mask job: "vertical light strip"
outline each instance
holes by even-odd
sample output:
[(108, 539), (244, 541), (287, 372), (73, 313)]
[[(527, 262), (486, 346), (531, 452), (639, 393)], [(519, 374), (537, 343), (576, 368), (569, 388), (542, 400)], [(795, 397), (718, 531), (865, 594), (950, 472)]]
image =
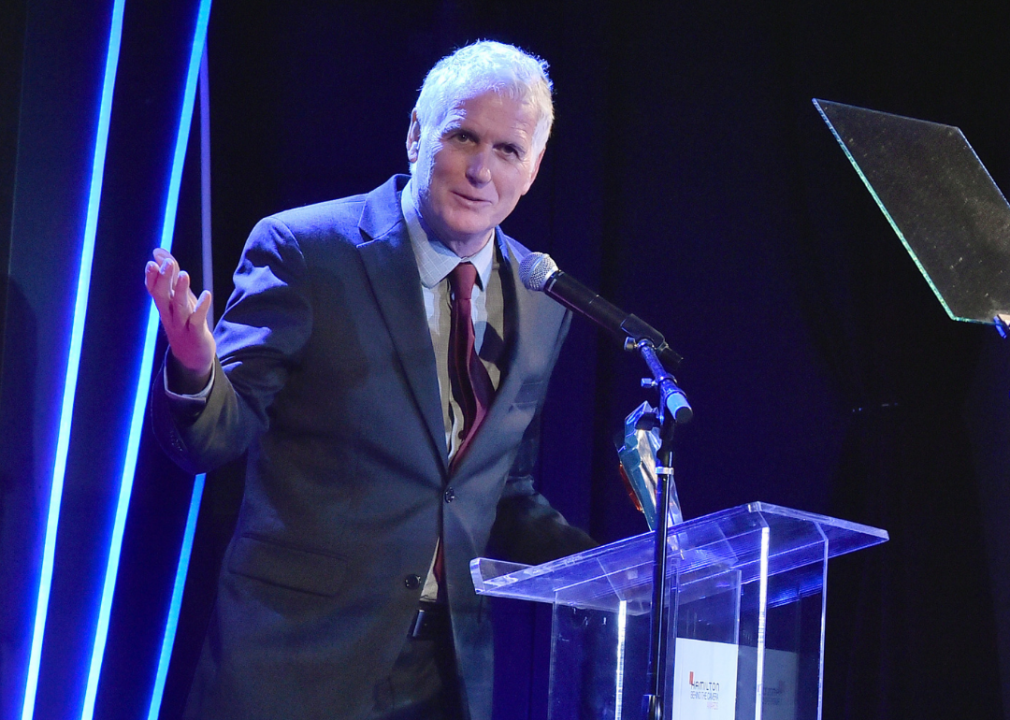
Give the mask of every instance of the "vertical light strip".
[(625, 668), (627, 613), (627, 600), (620, 600), (619, 605), (617, 623), (617, 633), (618, 631), (615, 682), (616, 686), (615, 709), (614, 720), (621, 720), (623, 712), (623, 689)]
[(46, 532), (27, 681), (22, 711), (22, 720), (29, 720), (33, 718), (38, 685), (38, 677), (54, 567), (55, 550), (78, 376), (94, 254), (97, 223), (103, 182), (113, 96), (121, 44), (123, 13), (125, 0), (114, 0), (111, 19), (92, 169), (75, 304), (54, 466), (47, 517)]
[[(202, 474), (195, 478), (175, 579), (148, 716), (148, 720), (158, 720), (174, 644), (199, 512), (206, 476)], [(211, 256), (212, 250), (210, 184), (210, 128), (208, 52), (205, 44), (200, 66), (199, 79), (201, 196), (203, 288), (212, 292), (212, 273)], [(208, 315), (209, 322), (213, 325), (212, 316)]]
[[(101, 668), (103, 660), (129, 502), (131, 497), (146, 403), (151, 377), (158, 319), (157, 311), (151, 302), (145, 338), (117, 508), (111, 539), (103, 589), (82, 715), (82, 720), (92, 720)], [(175, 225), (182, 170), (192, 118), (200, 59), (204, 48), (211, 1), (201, 0), (191, 49), (167, 196), (160, 246), (170, 250)]]
[[(203, 289), (213, 294), (213, 267), (212, 244), (211, 204), (210, 107), (208, 53), (205, 45), (201, 63), (199, 81), (200, 105), (200, 140), (201, 204), (202, 266)], [(213, 305), (211, 306), (208, 316), (209, 325), (214, 326)]]
[(830, 543), (822, 525), (818, 523), (816, 528), (821, 536), (824, 550), (823, 554), (821, 572), (821, 586), (820, 590), (821, 596), (820, 633), (818, 649), (817, 717), (822, 718), (823, 702), (823, 689), (826, 619), (827, 580), (828, 563), (829, 557)]
[(168, 616), (147, 720), (157, 720), (159, 715), (180, 613), (183, 594), (205, 480), (205, 474), (196, 476), (188, 513), (186, 526), (179, 558)]
[(768, 579), (768, 568), (770, 537), (770, 530), (768, 526), (763, 526), (761, 532), (758, 621), (756, 644), (756, 675), (754, 720), (762, 720), (763, 706), (763, 693), (767, 611)]

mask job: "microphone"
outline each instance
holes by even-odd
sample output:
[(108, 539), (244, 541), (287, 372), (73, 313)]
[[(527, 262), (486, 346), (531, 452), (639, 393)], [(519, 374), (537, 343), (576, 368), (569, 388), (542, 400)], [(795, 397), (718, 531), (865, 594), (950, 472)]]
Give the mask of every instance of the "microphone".
[(629, 338), (637, 343), (646, 339), (652, 344), (658, 357), (672, 368), (676, 368), (683, 358), (667, 344), (662, 334), (635, 315), (624, 312), (570, 276), (560, 270), (552, 258), (544, 253), (532, 252), (520, 262), (519, 274), (524, 286), (531, 291), (543, 292), (570, 309), (588, 318), (621, 339)]

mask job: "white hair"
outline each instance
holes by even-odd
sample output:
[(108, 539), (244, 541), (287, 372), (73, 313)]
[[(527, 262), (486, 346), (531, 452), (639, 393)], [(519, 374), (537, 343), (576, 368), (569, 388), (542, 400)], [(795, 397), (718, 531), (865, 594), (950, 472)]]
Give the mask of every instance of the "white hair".
[(434, 129), (443, 121), (450, 110), (463, 101), (491, 91), (534, 106), (538, 117), (532, 138), (532, 148), (534, 157), (545, 147), (553, 122), (552, 83), (547, 73), (547, 62), (514, 46), (493, 41), (480, 41), (459, 49), (439, 61), (428, 73), (420, 90), (414, 110), (422, 129)]

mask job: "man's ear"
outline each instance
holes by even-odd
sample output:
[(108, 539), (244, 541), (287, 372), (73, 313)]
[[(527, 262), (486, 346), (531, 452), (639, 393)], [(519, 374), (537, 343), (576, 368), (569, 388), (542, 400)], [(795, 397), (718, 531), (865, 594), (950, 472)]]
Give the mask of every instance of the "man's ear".
[(418, 120), (416, 109), (411, 114), (411, 118), (406, 141), (406, 146), (408, 161), (412, 163), (416, 162), (419, 155), (419, 151), (421, 131), (420, 124)]

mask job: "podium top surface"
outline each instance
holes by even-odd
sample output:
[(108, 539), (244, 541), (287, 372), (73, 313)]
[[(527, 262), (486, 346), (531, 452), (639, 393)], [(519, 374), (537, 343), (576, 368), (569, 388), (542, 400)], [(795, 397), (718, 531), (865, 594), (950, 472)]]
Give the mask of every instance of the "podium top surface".
[[(808, 566), (818, 569), (829, 559), (889, 540), (885, 530), (811, 513), (755, 502), (676, 524), (669, 531), (668, 573), (682, 592), (694, 585), (733, 572), (740, 583), (746, 584), (760, 578), (762, 574), (773, 575)], [(619, 601), (649, 603), (654, 563), (654, 534), (646, 533), (537, 566), (527, 566), (484, 558), (471, 561), (471, 574), (478, 594), (609, 609)]]
[(812, 101), (949, 316), (955, 320), (992, 323), (996, 314), (1010, 312), (1010, 206), (959, 129), (955, 127), (817, 99)]

